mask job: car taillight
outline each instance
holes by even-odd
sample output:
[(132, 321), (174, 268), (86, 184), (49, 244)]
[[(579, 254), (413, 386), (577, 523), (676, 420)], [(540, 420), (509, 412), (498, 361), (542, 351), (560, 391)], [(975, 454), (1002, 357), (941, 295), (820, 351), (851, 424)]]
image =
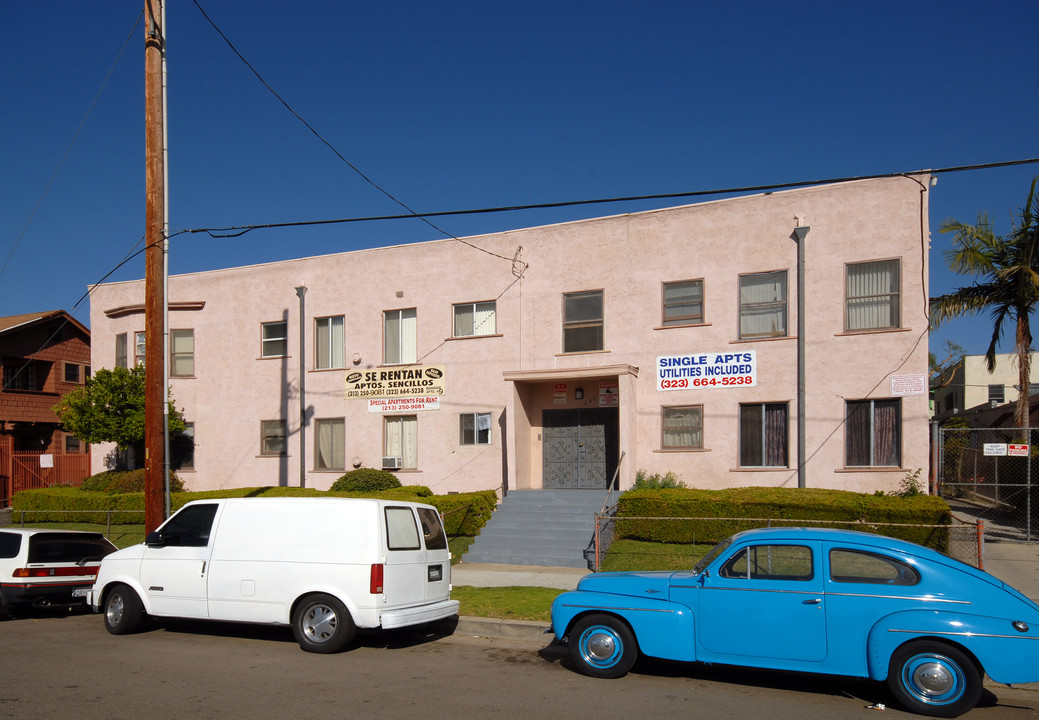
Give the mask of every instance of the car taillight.
[(384, 564), (371, 564), (370, 583), (370, 594), (379, 594), (383, 593), (384, 572)]
[(84, 566), (82, 567), (42, 568), (16, 568), (12, 576), (22, 578), (58, 577), (67, 576), (96, 576), (100, 566)]

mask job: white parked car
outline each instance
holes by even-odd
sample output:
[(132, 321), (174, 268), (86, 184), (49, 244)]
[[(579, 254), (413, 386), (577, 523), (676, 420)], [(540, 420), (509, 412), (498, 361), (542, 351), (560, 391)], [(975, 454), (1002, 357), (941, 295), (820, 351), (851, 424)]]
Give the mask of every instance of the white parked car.
[(5, 617), (13, 611), (34, 607), (69, 606), (83, 603), (95, 579), (102, 558), (118, 549), (100, 533), (65, 530), (5, 528), (0, 530), (0, 617)]
[(145, 542), (105, 557), (89, 600), (93, 609), (103, 614), (108, 631), (117, 635), (137, 630), (143, 615), (291, 625), (299, 645), (306, 651), (331, 654), (350, 643), (357, 628), (397, 628), (450, 618), (457, 614), (459, 603), (450, 599), (450, 553), (439, 512), (431, 505), (378, 499), (316, 498), (245, 498), (202, 500), (188, 503), (147, 538)]

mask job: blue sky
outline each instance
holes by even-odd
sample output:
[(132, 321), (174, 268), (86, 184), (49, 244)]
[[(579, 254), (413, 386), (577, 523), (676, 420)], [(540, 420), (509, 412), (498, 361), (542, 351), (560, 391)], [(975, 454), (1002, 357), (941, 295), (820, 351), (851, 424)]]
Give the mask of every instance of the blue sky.
[[(1034, 59), (1035, 0), (983, 3), (962, 1), (790, 2), (455, 2), (294, 2), (198, 0), (198, 4), (266, 81), (355, 167), (415, 211), (439, 211), (718, 189), (1038, 158), (1039, 75)], [(144, 29), (134, 26), (142, 1), (57, 2), (4, 4), (0, 10), (0, 98), (0, 316), (63, 308), (88, 323), (87, 287), (111, 272), (138, 243), (144, 230)], [(230, 49), (191, 0), (167, 7), (170, 230), (399, 214), (401, 208), (354, 172), (282, 106)], [(172, 274), (442, 238), (419, 220), (254, 231), (234, 240), (182, 234), (171, 242)], [(1039, 165), (942, 175), (931, 194), (932, 296), (968, 282), (947, 272), (940, 253), (950, 241), (936, 229), (945, 218), (973, 221), (986, 209), (1005, 233)], [(684, 203), (679, 199), (437, 219), (447, 232), (460, 236)], [(992, 325), (984, 319), (951, 322), (931, 337), (932, 352), (951, 339), (971, 353), (984, 353)], [(144, 277), (143, 256), (110, 275), (111, 281)]]

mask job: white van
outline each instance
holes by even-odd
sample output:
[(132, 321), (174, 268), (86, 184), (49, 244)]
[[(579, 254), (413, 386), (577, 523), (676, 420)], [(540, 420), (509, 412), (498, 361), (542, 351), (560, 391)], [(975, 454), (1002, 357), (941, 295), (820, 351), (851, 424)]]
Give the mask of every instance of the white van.
[(136, 631), (144, 615), (291, 625), (302, 650), (319, 653), (337, 652), (351, 641), (357, 628), (396, 628), (449, 618), (458, 613), (459, 602), (450, 599), (450, 553), (438, 509), (423, 504), (375, 499), (321, 498), (237, 498), (194, 501), (185, 505), (141, 544), (109, 554), (103, 560), (88, 600), (94, 612), (103, 612), (106, 628), (115, 635)]

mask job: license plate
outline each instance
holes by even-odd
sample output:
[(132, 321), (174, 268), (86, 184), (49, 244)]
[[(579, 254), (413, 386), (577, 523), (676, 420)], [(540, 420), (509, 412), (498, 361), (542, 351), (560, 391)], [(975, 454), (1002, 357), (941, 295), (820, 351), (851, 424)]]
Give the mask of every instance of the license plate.
[(77, 598), (86, 597), (90, 589), (91, 588), (75, 588), (72, 592), (72, 597)]

